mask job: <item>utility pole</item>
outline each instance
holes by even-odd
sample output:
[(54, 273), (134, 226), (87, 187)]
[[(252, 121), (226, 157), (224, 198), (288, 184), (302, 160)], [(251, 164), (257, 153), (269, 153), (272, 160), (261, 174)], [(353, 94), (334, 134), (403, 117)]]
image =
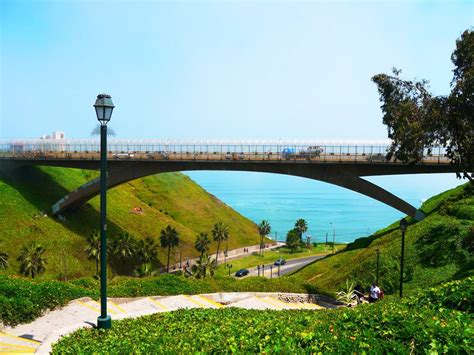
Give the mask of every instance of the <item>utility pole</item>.
[(327, 246), (328, 240), (327, 242), (328, 238), (328, 234), (326, 231), (325, 242), (325, 253), (327, 250)]

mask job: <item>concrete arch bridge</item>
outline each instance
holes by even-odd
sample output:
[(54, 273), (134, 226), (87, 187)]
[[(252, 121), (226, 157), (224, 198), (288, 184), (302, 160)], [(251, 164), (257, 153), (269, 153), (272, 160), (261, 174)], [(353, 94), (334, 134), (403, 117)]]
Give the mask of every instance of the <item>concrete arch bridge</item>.
[[(364, 179), (367, 176), (438, 173), (453, 173), (455, 170), (441, 147), (423, 153), (423, 158), (419, 163), (409, 164), (385, 158), (390, 141), (290, 141), (286, 140), (268, 141), (155, 140), (122, 140), (112, 139), (108, 145), (108, 188), (113, 187), (135, 179), (159, 173), (198, 170), (214, 170), (260, 172), (291, 175), (318, 180), (355, 191), (375, 199), (419, 220), (424, 219), (424, 214), (413, 206), (386, 190)], [(100, 170), (100, 142), (96, 140), (78, 139), (73, 140), (59, 139), (17, 140), (0, 140), (0, 168), (11, 168), (28, 165), (48, 166)], [(68, 209), (79, 206), (100, 193), (99, 179), (95, 179), (71, 192), (51, 207), (55, 216)]]

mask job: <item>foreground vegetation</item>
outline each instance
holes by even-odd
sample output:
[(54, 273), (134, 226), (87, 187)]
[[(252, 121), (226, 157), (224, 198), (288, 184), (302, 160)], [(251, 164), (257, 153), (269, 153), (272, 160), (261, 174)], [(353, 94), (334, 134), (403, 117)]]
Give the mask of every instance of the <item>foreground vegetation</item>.
[(472, 353), (474, 330), (472, 322), (474, 278), (467, 278), (421, 292), (416, 296), (400, 300), (394, 297), (374, 304), (363, 305), (353, 309), (346, 309), (319, 311), (261, 311), (230, 308), (217, 310), (207, 309), (181, 310), (115, 322), (112, 330), (83, 329), (63, 338), (53, 346), (53, 353), (98, 353), (104, 350), (114, 353), (158, 353), (217, 352), (264, 353), (275, 352), (333, 352), (346, 353), (353, 352), (392, 353), (431, 352)]

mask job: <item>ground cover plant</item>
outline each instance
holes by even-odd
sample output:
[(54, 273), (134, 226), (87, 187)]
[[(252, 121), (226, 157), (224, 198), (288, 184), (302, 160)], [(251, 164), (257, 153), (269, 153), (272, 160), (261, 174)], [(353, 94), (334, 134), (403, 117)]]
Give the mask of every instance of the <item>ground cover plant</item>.
[(270, 353), (277, 352), (333, 352), (344, 353), (355, 352), (382, 353), (436, 353), (441, 352), (468, 353), (473, 351), (473, 337), (472, 316), (474, 277), (442, 285), (401, 300), (394, 297), (372, 304), (335, 310), (315, 311), (302, 310), (270, 311), (247, 310), (234, 308), (181, 310), (114, 322), (112, 330), (83, 329), (63, 338), (53, 346), (53, 353), (98, 353), (105, 349), (112, 353), (125, 353), (204, 352), (208, 353), (223, 352), (255, 353), (260, 352)]

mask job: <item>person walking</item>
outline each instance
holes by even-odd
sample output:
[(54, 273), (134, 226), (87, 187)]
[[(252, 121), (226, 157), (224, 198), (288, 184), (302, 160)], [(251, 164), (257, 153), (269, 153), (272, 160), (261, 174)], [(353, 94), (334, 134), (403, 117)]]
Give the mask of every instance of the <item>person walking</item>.
[(376, 285), (375, 281), (370, 288), (369, 299), (369, 303), (373, 303), (379, 300), (380, 294), (380, 288)]

